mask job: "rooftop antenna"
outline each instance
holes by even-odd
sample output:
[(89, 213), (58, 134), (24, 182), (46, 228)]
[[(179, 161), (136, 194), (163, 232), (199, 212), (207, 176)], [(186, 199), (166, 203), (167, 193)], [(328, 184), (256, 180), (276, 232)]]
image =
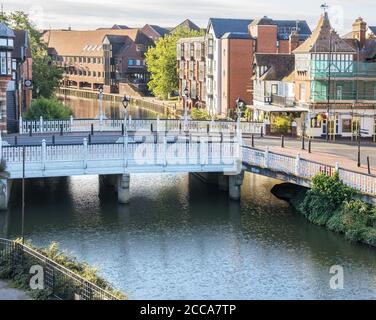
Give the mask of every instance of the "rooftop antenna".
[(329, 5), (326, 3), (322, 4), (320, 7), (323, 11), (325, 13), (327, 13), (328, 8), (329, 10)]

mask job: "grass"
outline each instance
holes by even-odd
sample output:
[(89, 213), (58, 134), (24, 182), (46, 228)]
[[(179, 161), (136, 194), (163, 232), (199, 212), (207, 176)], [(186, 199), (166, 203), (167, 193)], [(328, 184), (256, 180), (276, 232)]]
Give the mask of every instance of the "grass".
[[(69, 256), (59, 250), (57, 243), (51, 243), (51, 245), (46, 248), (36, 248), (29, 241), (26, 245), (36, 251), (80, 276), (115, 296), (119, 299), (124, 300), (128, 298), (123, 293), (115, 289), (104, 279), (98, 275), (98, 270), (90, 266), (86, 263), (77, 261), (77, 259)], [(4, 279), (11, 280), (13, 286), (26, 291), (33, 299), (40, 300), (47, 300), (53, 298), (52, 292), (46, 289), (42, 290), (30, 290), (30, 280), (32, 275), (30, 273), (30, 267), (39, 263), (35, 259), (31, 258), (27, 255), (23, 255), (21, 259), (16, 259), (12, 267), (8, 260), (1, 259), (2, 255), (0, 250), (0, 279)], [(73, 281), (56, 277), (54, 285), (54, 293), (63, 299), (70, 300), (74, 299), (74, 293), (80, 293), (81, 288), (76, 285)]]

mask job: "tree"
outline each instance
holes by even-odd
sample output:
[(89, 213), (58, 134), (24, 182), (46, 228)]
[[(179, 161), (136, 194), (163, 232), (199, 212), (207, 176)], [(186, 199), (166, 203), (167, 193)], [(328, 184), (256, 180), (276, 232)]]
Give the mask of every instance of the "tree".
[(33, 60), (33, 97), (37, 98), (42, 97), (48, 98), (52, 97), (54, 93), (59, 86), (62, 78), (62, 71), (58, 66), (53, 65), (47, 51), (47, 44), (42, 41), (42, 33), (38, 31), (33, 22), (30, 20), (29, 15), (21, 11), (16, 11), (8, 14), (4, 14), (0, 15), (0, 20), (8, 24), (12, 29), (19, 30), (27, 30), (29, 35), (30, 47)]
[(180, 28), (172, 34), (166, 35), (158, 40), (155, 47), (150, 48), (146, 53), (146, 64), (151, 76), (148, 85), (150, 91), (156, 96), (163, 99), (167, 99), (169, 95), (178, 89), (177, 59), (176, 52), (176, 48), (177, 42), (180, 38), (202, 36), (204, 32), (200, 31), (189, 30), (188, 28)]
[(31, 120), (38, 120), (41, 116), (46, 120), (55, 120), (68, 119), (73, 114), (72, 110), (60, 102), (54, 99), (40, 98), (32, 101), (31, 107), (27, 110), (25, 114), (23, 115), (24, 119)]

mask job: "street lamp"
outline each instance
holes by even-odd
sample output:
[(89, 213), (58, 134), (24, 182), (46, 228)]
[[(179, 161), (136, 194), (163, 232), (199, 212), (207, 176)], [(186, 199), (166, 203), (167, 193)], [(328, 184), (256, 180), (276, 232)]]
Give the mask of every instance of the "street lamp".
[(128, 111), (127, 109), (129, 105), (130, 101), (130, 98), (127, 96), (125, 94), (122, 100), (122, 102), (125, 112), (125, 118), (127, 118), (127, 111)]
[(185, 87), (184, 92), (183, 90), (185, 100), (184, 103), (184, 124), (186, 130), (188, 123), (188, 103), (189, 95), (189, 91), (187, 87)]
[(99, 90), (100, 107), (100, 113), (99, 115), (100, 123), (104, 122), (103, 121), (103, 87), (100, 87)]
[(240, 133), (241, 119), (242, 111), (245, 105), (245, 103), (238, 97), (236, 100), (236, 104), (237, 122), (237, 127), (238, 133)]

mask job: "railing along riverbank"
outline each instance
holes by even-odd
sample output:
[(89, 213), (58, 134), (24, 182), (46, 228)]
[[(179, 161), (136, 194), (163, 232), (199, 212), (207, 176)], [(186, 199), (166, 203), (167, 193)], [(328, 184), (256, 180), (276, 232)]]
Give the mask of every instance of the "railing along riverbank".
[(78, 275), (72, 271), (54, 261), (26, 245), (6, 239), (0, 238), (0, 261), (3, 266), (7, 266), (12, 271), (21, 266), (28, 273), (31, 266), (38, 266), (42, 267), (43, 273), (43, 290), (48, 290), (53, 298), (65, 300), (119, 300), (116, 296)]
[[(189, 131), (206, 133), (213, 132), (217, 133), (224, 132), (236, 132), (238, 123), (234, 121), (216, 121), (210, 120), (206, 121), (177, 119), (133, 119), (130, 116), (126, 119), (76, 119), (72, 117), (67, 120), (44, 120), (42, 117), (38, 120), (30, 121), (24, 120), (20, 116), (19, 125), (19, 130), (20, 134), (35, 133), (49, 133), (72, 132), (88, 132), (92, 131), (103, 132), (110, 132), (126, 130), (129, 131), (176, 131)], [(263, 130), (263, 123), (259, 122), (240, 122), (242, 133), (249, 134), (260, 134)]]
[(311, 180), (317, 174), (322, 173), (331, 176), (338, 172), (340, 180), (345, 184), (355, 189), (364, 194), (376, 197), (376, 176), (366, 174), (342, 168), (337, 164), (333, 166), (305, 159), (301, 158), (300, 156), (294, 157), (269, 151), (268, 149), (264, 150), (243, 146), (243, 163), (258, 167), (269, 169), (274, 171), (281, 172), (305, 179)]
[[(182, 110), (177, 108), (176, 104), (172, 104), (161, 101), (155, 98), (131, 97), (130, 102), (131, 106), (135, 106), (163, 115), (173, 115), (177, 116), (182, 114)], [(97, 100), (99, 99), (99, 93), (94, 91), (78, 89), (70, 88), (59, 88), (57, 91), (57, 96), (63, 98), (72, 97), (84, 99)], [(103, 101), (105, 101), (122, 105), (123, 95), (111, 93), (103, 93)]]

